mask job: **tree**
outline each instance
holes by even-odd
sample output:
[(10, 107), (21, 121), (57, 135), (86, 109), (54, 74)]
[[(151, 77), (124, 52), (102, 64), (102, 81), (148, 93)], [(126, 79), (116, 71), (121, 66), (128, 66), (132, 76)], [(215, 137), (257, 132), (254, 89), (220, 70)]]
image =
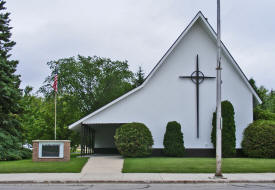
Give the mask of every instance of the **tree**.
[(183, 134), (181, 130), (181, 126), (178, 122), (174, 121), (170, 122), (169, 121), (166, 127), (166, 131), (164, 137), (163, 146), (164, 144), (164, 151), (165, 155), (170, 156), (180, 157), (184, 155), (185, 148), (184, 147)]
[(23, 96), (21, 100), (21, 104), (23, 108), (24, 112), (21, 114), (19, 118), (22, 126), (22, 136), (23, 142), (27, 143), (32, 144), (32, 140), (41, 139), (42, 134), (49, 134), (47, 133), (49, 132), (44, 130), (47, 129), (47, 124), (43, 119), (42, 115), (43, 116), (44, 112), (42, 110), (43, 106), (43, 99), (42, 97), (38, 97), (31, 93), (33, 89), (32, 87), (28, 86), (24, 89), (24, 93)]
[[(234, 157), (236, 153), (236, 136), (235, 134), (236, 130), (234, 116), (235, 114), (233, 105), (228, 101), (224, 101), (221, 103), (222, 115), (222, 156), (225, 157)], [(216, 112), (213, 113), (212, 126), (211, 141), (215, 148), (216, 146)]]
[(269, 111), (275, 113), (275, 92), (272, 90), (270, 91), (263, 86), (257, 87), (255, 80), (252, 77), (249, 81), (252, 86), (257, 93), (260, 98), (261, 98), (262, 102), (263, 103), (259, 105), (258, 104), (256, 108)]
[(133, 73), (129, 70), (127, 62), (115, 61), (105, 58), (95, 57), (85, 57), (80, 55), (76, 58), (72, 57), (49, 62), (48, 64), (52, 72), (46, 79), (44, 83), (45, 85), (40, 88), (40, 91), (48, 98), (53, 96), (53, 92), (52, 85), (55, 73), (55, 68), (57, 68), (58, 74), (58, 96), (66, 97), (67, 103), (72, 105), (73, 109), (72, 111), (76, 110), (80, 110), (80, 117), (88, 114), (96, 110), (132, 89)]
[(137, 87), (141, 85), (145, 80), (145, 74), (140, 65), (139, 68), (137, 72), (135, 73), (134, 86), (135, 87)]
[(12, 35), (10, 31), (12, 29), (9, 25), (10, 20), (9, 17), (10, 13), (6, 12), (5, 1), (1, 1), (0, 4), (0, 160), (22, 159), (21, 136), (21, 129), (20, 124), (17, 118), (22, 110), (19, 103), (21, 96), (21, 92), (19, 88), (20, 82), (20, 76), (15, 74), (16, 69), (18, 61), (8, 59), (11, 57), (10, 51), (15, 44), (15, 42), (10, 39)]
[[(56, 70), (58, 71), (58, 88), (57, 111), (57, 139), (70, 139), (72, 145), (78, 145), (80, 139), (78, 134), (68, 129), (68, 126), (82, 117), (98, 109), (132, 89), (133, 87), (134, 74), (129, 70), (127, 62), (115, 61), (105, 58), (95, 57), (85, 57), (79, 55), (77, 58), (73, 57), (61, 59), (49, 62), (48, 64), (51, 70), (51, 74), (46, 79), (43, 86), (40, 88), (39, 92), (43, 93), (44, 95), (40, 110), (40, 117), (42, 121), (46, 123), (45, 129), (39, 128), (39, 131), (47, 130), (49, 136), (37, 134), (32, 136), (41, 139), (47, 138), (52, 140), (54, 131), (54, 94), (52, 86)], [(31, 109), (35, 110), (37, 108), (34, 107)]]
[[(40, 97), (31, 93), (33, 88), (27, 86), (24, 91), (24, 94), (21, 103), (24, 109), (24, 113), (20, 115), (20, 120), (22, 124), (23, 132), (23, 140), (31, 144), (33, 140), (37, 139), (44, 140), (54, 139), (54, 102), (53, 98), (48, 98)], [(75, 132), (68, 129), (68, 125), (75, 121), (75, 120), (79, 118), (79, 111), (76, 109), (74, 109), (72, 104), (68, 104), (68, 99), (67, 101), (66, 96), (61, 96), (63, 97), (58, 97), (57, 106), (57, 113), (58, 117), (57, 124), (57, 139), (67, 139), (71, 140), (71, 147), (74, 148), (78, 145), (80, 140), (79, 135)]]

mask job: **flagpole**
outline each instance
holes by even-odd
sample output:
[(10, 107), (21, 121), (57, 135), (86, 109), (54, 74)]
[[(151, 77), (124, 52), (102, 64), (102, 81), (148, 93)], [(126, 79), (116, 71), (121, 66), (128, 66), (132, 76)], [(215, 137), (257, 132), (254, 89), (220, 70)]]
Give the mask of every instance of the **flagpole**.
[(222, 71), (221, 64), (221, 35), (220, 16), (220, 0), (217, 0), (217, 69), (216, 67), (217, 73), (217, 79), (216, 83), (217, 87), (216, 92), (216, 171), (215, 176), (218, 177), (222, 177), (222, 132), (221, 128), (222, 128), (221, 108), (221, 69)]
[(55, 141), (56, 139), (56, 119), (57, 121), (56, 112), (56, 107), (57, 99), (56, 101), (57, 92), (55, 90)]

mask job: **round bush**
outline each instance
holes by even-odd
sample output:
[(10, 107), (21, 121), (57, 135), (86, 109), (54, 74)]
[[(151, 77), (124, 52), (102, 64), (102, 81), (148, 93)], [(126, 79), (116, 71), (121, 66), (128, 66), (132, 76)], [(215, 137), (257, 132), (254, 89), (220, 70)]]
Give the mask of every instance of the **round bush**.
[(152, 152), (153, 139), (150, 131), (144, 124), (140, 123), (134, 123), (125, 124), (121, 126), (117, 129), (114, 137), (116, 146), (121, 155), (127, 157), (143, 157), (150, 156)]
[[(224, 101), (221, 103), (222, 113), (222, 156), (225, 157), (234, 157), (236, 154), (236, 139), (235, 130), (236, 132), (235, 125), (234, 114), (235, 114), (233, 106), (229, 101)], [(216, 146), (216, 114), (215, 112), (213, 113), (212, 126), (211, 141), (215, 148)]]
[(267, 120), (257, 120), (248, 126), (245, 130), (243, 136), (242, 146), (244, 154), (250, 157), (267, 158), (275, 158), (275, 121)]
[(168, 156), (172, 156), (179, 157), (183, 156), (185, 148), (184, 149), (184, 145), (183, 134), (181, 130), (181, 126), (178, 122), (174, 121), (170, 122), (169, 121), (166, 127), (166, 131), (164, 137), (163, 146), (164, 144), (164, 154)]

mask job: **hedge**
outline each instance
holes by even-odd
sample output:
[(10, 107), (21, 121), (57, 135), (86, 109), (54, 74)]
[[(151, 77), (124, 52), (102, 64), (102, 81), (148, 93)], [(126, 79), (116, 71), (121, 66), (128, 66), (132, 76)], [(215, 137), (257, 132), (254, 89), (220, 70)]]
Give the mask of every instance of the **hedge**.
[[(222, 111), (222, 156), (225, 157), (234, 157), (236, 154), (236, 136), (235, 134), (236, 130), (234, 116), (234, 108), (232, 104), (228, 101), (224, 101), (221, 103)], [(213, 113), (212, 126), (211, 141), (215, 148), (216, 146), (216, 114), (215, 112)]]
[(250, 157), (267, 158), (275, 158), (275, 121), (265, 120), (257, 120), (249, 125), (245, 130), (243, 134), (243, 137), (242, 146), (244, 154)]
[(145, 125), (141, 123), (137, 123), (133, 122), (134, 123), (125, 124), (121, 126), (117, 129), (114, 137), (116, 146), (121, 155), (127, 157), (143, 157), (150, 156), (152, 152), (153, 139), (150, 131)]
[(181, 130), (181, 126), (178, 122), (174, 121), (170, 122), (169, 121), (166, 127), (166, 131), (164, 137), (163, 146), (164, 144), (164, 154), (168, 156), (171, 156), (180, 157), (184, 155), (184, 149), (185, 151), (184, 145), (183, 134)]

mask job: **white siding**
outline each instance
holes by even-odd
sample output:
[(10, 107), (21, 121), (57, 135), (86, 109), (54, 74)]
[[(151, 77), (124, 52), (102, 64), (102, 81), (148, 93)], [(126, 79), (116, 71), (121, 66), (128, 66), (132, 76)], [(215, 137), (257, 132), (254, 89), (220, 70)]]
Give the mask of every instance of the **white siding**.
[[(154, 140), (154, 148), (163, 148), (163, 138), (167, 122), (177, 120), (182, 126), (182, 130), (184, 134), (185, 148), (212, 148), (210, 137), (211, 131), (212, 114), (215, 110), (215, 105), (216, 93), (215, 91), (216, 83), (215, 79), (206, 79), (200, 86), (200, 138), (196, 138), (196, 91), (195, 84), (188, 79), (180, 79), (179, 75), (190, 75), (195, 69), (196, 54), (199, 54), (199, 66), (201, 71), (207, 76), (216, 76), (216, 44), (199, 20), (193, 26), (148, 82), (142, 89), (123, 99), (88, 119), (83, 122), (84, 124), (95, 123), (117, 123), (140, 122), (145, 123), (151, 130)], [(240, 144), (243, 130), (252, 120), (252, 96), (251, 92), (229, 61), (223, 55), (222, 60), (222, 99), (231, 101), (235, 109), (237, 148), (240, 148)], [(100, 141), (105, 141), (110, 143), (108, 138), (104, 138), (103, 131), (100, 135)]]

